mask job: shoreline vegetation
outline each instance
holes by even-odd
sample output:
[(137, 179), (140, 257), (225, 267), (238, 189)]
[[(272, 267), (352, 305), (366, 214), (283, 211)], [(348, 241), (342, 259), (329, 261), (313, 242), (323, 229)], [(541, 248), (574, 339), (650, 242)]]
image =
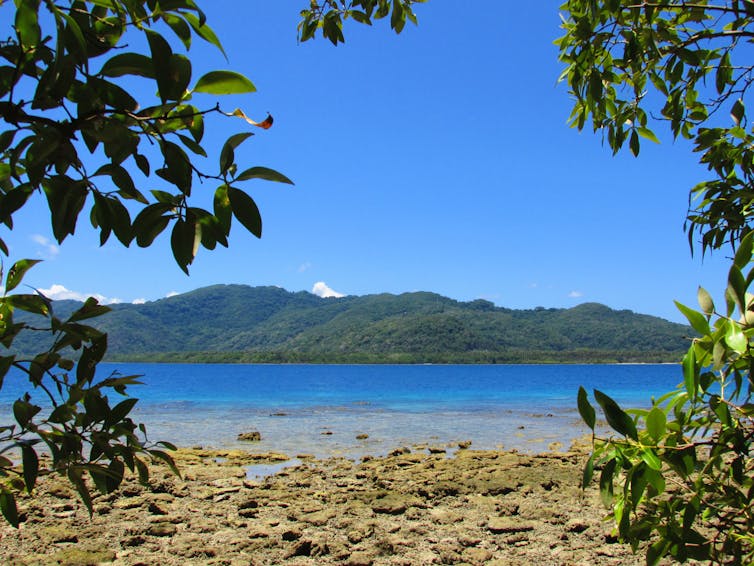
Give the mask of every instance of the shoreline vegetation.
[(575, 350), (555, 353), (546, 351), (473, 352), (418, 355), (410, 353), (394, 353), (387, 355), (362, 353), (344, 354), (328, 354), (286, 351), (256, 352), (169, 352), (113, 355), (105, 357), (107, 362), (142, 363), (275, 364), (334, 364), (351, 365), (372, 364), (376, 365), (467, 364), (653, 364), (679, 363), (683, 353), (673, 351), (656, 351), (652, 352), (628, 351)]
[[(94, 495), (94, 513), (91, 519), (67, 482), (52, 474), (41, 479), (32, 497), (21, 495), (18, 502), (23, 519), (19, 530), (0, 524), (0, 538), (9, 566), (57, 563), (75, 565), (98, 563), (130, 564), (332, 564), (359, 565), (453, 563), (504, 565), (529, 564), (643, 564), (643, 554), (617, 542), (610, 523), (605, 522), (596, 482), (585, 490), (580, 489), (581, 470), (588, 451), (583, 443), (576, 443), (567, 451), (529, 454), (513, 451), (475, 450), (465, 442), (455, 446), (398, 448), (385, 457), (363, 457), (359, 462), (338, 458), (316, 459), (301, 453), (291, 460), (287, 455), (196, 447), (179, 449), (175, 456), (183, 478), (174, 476), (161, 466), (153, 466), (153, 481), (146, 489), (129, 476), (116, 494)], [(260, 471), (278, 471), (273, 475), (257, 476)]]

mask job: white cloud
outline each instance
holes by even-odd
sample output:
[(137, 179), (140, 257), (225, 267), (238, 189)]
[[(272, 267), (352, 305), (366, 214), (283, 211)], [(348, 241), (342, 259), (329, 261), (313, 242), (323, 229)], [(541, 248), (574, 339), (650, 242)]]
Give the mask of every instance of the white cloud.
[(299, 266), (298, 271), (300, 273), (302, 273), (308, 270), (312, 267), (312, 265), (309, 261), (305, 262)]
[(312, 294), (316, 295), (323, 298), (337, 298), (344, 297), (345, 295), (336, 291), (331, 288), (324, 282), (319, 281), (315, 283), (312, 289)]
[(37, 234), (33, 234), (31, 237), (32, 240), (42, 248), (38, 253), (41, 256), (47, 259), (51, 259), (57, 256), (59, 252), (59, 248), (56, 244), (52, 243), (49, 239), (41, 235)]
[(104, 304), (110, 304), (119, 303), (122, 301), (117, 298), (109, 298), (97, 293), (83, 293), (67, 289), (65, 286), (58, 284), (53, 284), (50, 288), (44, 289), (38, 289), (38, 291), (50, 299), (55, 300), (69, 300), (84, 301), (91, 296), (98, 300), (99, 303)]
[(175, 291), (171, 291), (166, 294), (166, 298), (168, 298), (179, 295), (179, 293)]
[(578, 298), (583, 297), (583, 293), (581, 291), (573, 290), (568, 295), (569, 298)]
[(144, 304), (148, 301), (144, 298), (137, 298), (132, 301), (132, 304), (139, 305)]

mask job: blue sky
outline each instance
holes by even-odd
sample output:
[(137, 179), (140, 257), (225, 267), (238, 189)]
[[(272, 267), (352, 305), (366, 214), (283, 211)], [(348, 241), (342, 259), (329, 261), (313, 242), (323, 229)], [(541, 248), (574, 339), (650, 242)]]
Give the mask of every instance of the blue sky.
[[(349, 25), (345, 44), (336, 48), (321, 38), (298, 46), (295, 27), (305, 0), (272, 2), (201, 2), (230, 59), (228, 64), (217, 50), (197, 43), (192, 51), (195, 78), (213, 68), (233, 68), (251, 77), (259, 92), (219, 100), (226, 111), (239, 107), (257, 120), (272, 112), (276, 124), (268, 131), (259, 131), (236, 152), (240, 164), (274, 167), (294, 180), (296, 187), (256, 181), (243, 185), (261, 207), (265, 232), (261, 241), (234, 226), (229, 249), (201, 250), (187, 278), (173, 262), (166, 233), (150, 249), (124, 248), (114, 241), (102, 247), (83, 214), (75, 236), (55, 246), (41, 195), (19, 218), (9, 238), (11, 261), (25, 257), (46, 259), (27, 275), (26, 282), (51, 294), (60, 289), (127, 302), (156, 299), (218, 282), (281, 286), (291, 291), (312, 290), (318, 282), (341, 294), (399, 293), (426, 289), (463, 301), (484, 298), (510, 308), (569, 307), (589, 300), (680, 321), (673, 299), (693, 305), (699, 283), (720, 297), (727, 268), (724, 254), (692, 257), (682, 228), (691, 186), (706, 177), (686, 142), (674, 141), (660, 128), (661, 145), (645, 144), (638, 160), (626, 153), (614, 157), (589, 130), (581, 133), (566, 126), (571, 104), (564, 85), (556, 83), (561, 70), (553, 40), (560, 35), (557, 1), (525, 3), (512, 14), (508, 2), (477, 0), (472, 4), (434, 0), (415, 8), (420, 22), (396, 37), (383, 20), (372, 27)], [(205, 136), (213, 167), (223, 139), (246, 127), (240, 119), (213, 119)], [(196, 186), (197, 204), (209, 204), (215, 185)], [(0, 24), (7, 29), (11, 9), (0, 9)], [(215, 104), (211, 97), (196, 95), (196, 103)], [(139, 186), (144, 190), (161, 188), (157, 180)]]

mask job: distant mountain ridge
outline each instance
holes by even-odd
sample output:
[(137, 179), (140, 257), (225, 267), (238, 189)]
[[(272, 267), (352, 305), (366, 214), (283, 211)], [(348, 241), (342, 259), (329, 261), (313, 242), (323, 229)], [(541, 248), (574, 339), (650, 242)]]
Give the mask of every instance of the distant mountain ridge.
[[(308, 292), (289, 292), (279, 287), (252, 287), (244, 285), (216, 285), (144, 304), (112, 304), (112, 312), (98, 319), (94, 325), (108, 333), (109, 358), (121, 360), (266, 362), (469, 363), (604, 361), (677, 361), (687, 346), (691, 328), (655, 317), (624, 310), (618, 311), (594, 302), (567, 309), (512, 310), (484, 300), (461, 302), (429, 292), (321, 298)], [(57, 301), (54, 309), (61, 314), (76, 307), (74, 301)]]

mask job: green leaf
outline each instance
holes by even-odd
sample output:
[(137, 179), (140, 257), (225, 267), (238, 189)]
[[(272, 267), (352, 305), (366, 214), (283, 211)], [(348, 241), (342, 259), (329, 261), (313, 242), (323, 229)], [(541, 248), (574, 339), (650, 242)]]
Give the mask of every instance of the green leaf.
[(23, 472), (24, 480), (27, 492), (31, 493), (35, 485), (39, 471), (39, 461), (36, 452), (29, 442), (20, 442), (19, 445), (21, 449), (22, 453)]
[(738, 246), (734, 258), (734, 264), (739, 270), (743, 270), (752, 260), (752, 254), (754, 250), (754, 238), (753, 240), (754, 233), (751, 232), (744, 237)]
[(173, 74), (171, 67), (171, 62), (173, 55), (172, 49), (166, 40), (159, 33), (146, 29), (145, 31), (151, 52), (154, 71), (160, 97), (164, 105), (168, 100), (175, 99), (172, 95), (175, 90), (175, 86), (171, 78)]
[(37, 47), (41, 37), (41, 31), (38, 22), (38, 17), (39, 1), (16, 1), (15, 28), (17, 32), (24, 51), (31, 51)]
[(136, 53), (123, 53), (114, 56), (105, 62), (100, 72), (102, 75), (110, 77), (117, 77), (125, 75), (134, 75), (152, 79), (156, 78), (152, 59), (144, 55)]
[(644, 448), (641, 453), (642, 460), (646, 463), (648, 467), (656, 471), (660, 471), (662, 468), (662, 463), (659, 458), (651, 448)]
[(687, 319), (693, 328), (700, 334), (704, 336), (710, 334), (710, 330), (709, 323), (703, 314), (688, 307), (677, 301), (674, 301), (677, 307)]
[(652, 131), (645, 127), (637, 127), (636, 131), (637, 131), (640, 136), (653, 142), (659, 144), (660, 142), (656, 135)]
[(68, 476), (69, 480), (74, 486), (84, 504), (89, 512), (90, 516), (93, 515), (93, 509), (91, 495), (82, 477), (82, 468), (72, 466), (68, 468)]
[(690, 400), (696, 400), (699, 386), (699, 367), (696, 361), (696, 357), (695, 348), (692, 346), (683, 357), (682, 364), (684, 379), (684, 383)]
[(222, 148), (219, 161), (220, 170), (221, 174), (225, 174), (229, 170), (235, 159), (234, 150), (247, 139), (254, 134), (247, 132), (232, 135), (227, 139)]
[(215, 46), (219, 49), (227, 61), (227, 56), (218, 38), (212, 29), (201, 19), (192, 13), (184, 13), (183, 16), (188, 22), (194, 30), (201, 38)]
[(600, 391), (595, 389), (593, 395), (602, 408), (608, 423), (616, 432), (634, 440), (638, 440), (637, 430), (635, 424), (629, 415), (623, 411), (615, 401), (605, 394)]
[(17, 286), (22, 280), (27, 271), (32, 267), (40, 262), (42, 260), (31, 260), (25, 259), (17, 262), (11, 267), (6, 278), (5, 289), (6, 293), (17, 287)]
[(52, 221), (53, 233), (57, 242), (61, 243), (69, 235), (74, 234), (78, 217), (85, 203), (88, 192), (86, 186), (82, 183), (65, 176), (56, 176), (45, 179), (43, 186), (48, 203)]
[(638, 157), (640, 150), (640, 142), (639, 137), (635, 129), (631, 133), (629, 141), (629, 147), (632, 154), (636, 157)]
[(192, 263), (197, 251), (201, 236), (201, 232), (197, 233), (197, 224), (195, 218), (190, 218), (177, 220), (173, 228), (171, 235), (171, 248), (176, 262), (183, 271), (188, 275), (188, 266)]
[(264, 167), (260, 167), (252, 167), (242, 172), (239, 176), (235, 178), (235, 181), (243, 181), (253, 179), (260, 179), (294, 185), (294, 183), (286, 176), (274, 170)]
[(182, 134), (178, 133), (177, 134), (178, 137), (185, 146), (194, 153), (207, 158), (207, 154), (203, 147), (191, 138)]
[(147, 247), (151, 245), (154, 240), (166, 227), (170, 220), (170, 216), (165, 216), (170, 207), (161, 203), (156, 203), (144, 208), (133, 221), (133, 230), (138, 246), (143, 247)]
[(16, 294), (5, 297), (5, 300), (8, 305), (26, 312), (48, 316), (50, 313), (50, 306), (49, 301), (42, 296), (37, 294)]
[(591, 430), (594, 430), (596, 419), (596, 413), (594, 407), (589, 403), (587, 393), (583, 386), (580, 386), (578, 391), (577, 400), (577, 404), (579, 412), (583, 420)]
[(0, 510), (8, 523), (17, 528), (19, 525), (19, 518), (16, 503), (13, 494), (4, 488), (0, 486)]
[(606, 462), (601, 472), (599, 481), (600, 495), (604, 506), (608, 508), (613, 504), (613, 478), (616, 467), (616, 461), (614, 458)]
[(257, 237), (261, 239), (262, 231), (262, 220), (258, 209), (252, 198), (242, 191), (233, 187), (228, 187), (228, 195), (234, 216), (237, 218), (246, 229)]
[(149, 481), (149, 470), (147, 465), (140, 459), (135, 457), (134, 462), (137, 469), (139, 478), (139, 482), (143, 485), (147, 485)]
[(169, 467), (174, 474), (180, 478), (181, 478), (180, 472), (175, 463), (173, 458), (170, 455), (163, 451), (154, 449), (151, 449), (147, 451), (151, 455), (165, 462)]
[(662, 538), (648, 546), (646, 553), (646, 562), (647, 566), (656, 566), (665, 555), (671, 544), (669, 540)]
[(160, 144), (165, 161), (165, 167), (155, 171), (159, 176), (177, 187), (186, 195), (190, 195), (193, 177), (193, 171), (190, 160), (185, 152), (176, 143), (165, 141)]
[(656, 406), (651, 409), (646, 418), (646, 423), (647, 431), (652, 439), (657, 442), (664, 436), (666, 429), (666, 416), (663, 410)]
[(92, 297), (88, 297), (84, 303), (84, 305), (72, 313), (68, 320), (70, 322), (76, 322), (100, 316), (111, 311), (110, 307), (103, 305), (99, 305), (98, 300)]
[(740, 354), (745, 354), (748, 344), (748, 340), (738, 324), (734, 322), (731, 322), (725, 336), (725, 342), (731, 349)]
[(594, 455), (592, 454), (587, 461), (584, 467), (582, 475), (582, 489), (586, 489), (591, 483), (593, 477), (594, 467)]
[(716, 87), (718, 94), (722, 94), (728, 84), (730, 84), (732, 77), (732, 72), (730, 56), (730, 52), (726, 51), (724, 54), (717, 67), (716, 74)]
[(216, 190), (214, 195), (213, 206), (214, 215), (217, 217), (219, 224), (223, 230), (224, 234), (227, 236), (230, 231), (232, 216), (232, 210), (228, 194), (228, 185), (221, 185)]
[(743, 100), (739, 98), (734, 104), (731, 110), (731, 116), (736, 126), (741, 125), (745, 112), (745, 108)]
[(206, 73), (199, 79), (193, 89), (193, 92), (205, 93), (215, 95), (243, 94), (255, 92), (256, 88), (252, 82), (242, 74), (231, 71), (217, 70)]

